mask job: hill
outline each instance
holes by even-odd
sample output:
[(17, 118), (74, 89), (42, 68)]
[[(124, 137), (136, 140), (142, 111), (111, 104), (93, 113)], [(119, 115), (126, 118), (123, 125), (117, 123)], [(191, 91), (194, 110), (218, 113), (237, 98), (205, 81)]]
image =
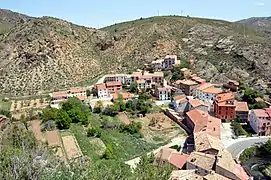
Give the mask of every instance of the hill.
[(271, 32), (271, 17), (253, 17), (251, 18), (245, 19), (237, 22), (240, 23), (241, 23), (247, 26), (256, 30), (261, 31), (265, 33), (270, 36)]
[(263, 35), (252, 29), (246, 27), (244, 35), (244, 27), (238, 23), (206, 19), (172, 16), (165, 17), (154, 17), (116, 24), (99, 30), (80, 26), (58, 19), (47, 17), (31, 19), (16, 25), (4, 34), (0, 35), (0, 77), (0, 92), (12, 95), (31, 93), (47, 90), (55, 90), (78, 84), (89, 80), (111, 71), (132, 71), (147, 62), (163, 57), (167, 54), (177, 54), (180, 59), (188, 58), (192, 55), (196, 56), (195, 69), (204, 77), (214, 82), (222, 82), (230, 78), (254, 84), (258, 81), (262, 83), (266, 82), (271, 75), (270, 48), (270, 43)]

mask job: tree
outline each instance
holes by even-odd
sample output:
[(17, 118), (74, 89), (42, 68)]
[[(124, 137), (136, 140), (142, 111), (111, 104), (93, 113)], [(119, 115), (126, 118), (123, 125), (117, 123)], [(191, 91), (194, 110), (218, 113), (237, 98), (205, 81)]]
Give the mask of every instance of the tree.
[(101, 101), (97, 101), (94, 107), (93, 112), (96, 113), (101, 113), (102, 111), (103, 105)]
[(46, 108), (42, 110), (42, 118), (43, 122), (51, 120), (55, 120), (54, 121), (57, 119), (58, 113), (59, 110), (55, 108)]
[(98, 127), (97, 129), (92, 127), (93, 128), (88, 128), (87, 132), (87, 136), (92, 137), (90, 136), (100, 138), (101, 136), (101, 131)]
[(126, 106), (123, 100), (123, 96), (120, 94), (119, 93), (118, 98), (115, 103), (114, 105), (117, 106), (116, 109), (119, 109), (120, 112), (122, 112), (126, 110)]
[(69, 129), (71, 122), (72, 124), (72, 119), (68, 116), (67, 112), (63, 110), (59, 110), (57, 116), (56, 121), (55, 119), (56, 123), (60, 129)]
[(134, 83), (131, 83), (130, 88), (130, 92), (132, 93), (136, 93), (137, 95), (138, 91), (138, 86), (136, 82), (132, 82)]
[(244, 100), (250, 104), (255, 104), (255, 98), (259, 97), (262, 98), (263, 98), (263, 94), (260, 92), (251, 88), (246, 88), (243, 96), (243, 100)]
[(268, 105), (264, 102), (257, 102), (253, 105), (253, 109), (261, 109), (268, 108)]
[(87, 97), (89, 97), (91, 95), (91, 91), (88, 89), (87, 88), (86, 93)]
[(68, 111), (75, 108), (78, 108), (85, 113), (90, 114), (90, 110), (88, 106), (81, 101), (76, 97), (70, 97), (67, 101), (62, 103), (62, 109), (66, 111)]
[(174, 81), (179, 80), (184, 78), (183, 74), (182, 74), (179, 72), (174, 72), (172, 75), (171, 80)]
[(103, 158), (108, 159), (113, 159), (114, 157), (113, 148), (111, 144), (106, 144), (106, 148), (105, 152), (103, 156)]
[(73, 123), (83, 122), (87, 121), (88, 118), (86, 114), (82, 112), (79, 108), (74, 108), (68, 111), (67, 112), (67, 113), (72, 120)]
[(0, 109), (0, 115), (3, 115), (9, 118), (13, 117), (12, 116), (10, 111), (6, 110)]

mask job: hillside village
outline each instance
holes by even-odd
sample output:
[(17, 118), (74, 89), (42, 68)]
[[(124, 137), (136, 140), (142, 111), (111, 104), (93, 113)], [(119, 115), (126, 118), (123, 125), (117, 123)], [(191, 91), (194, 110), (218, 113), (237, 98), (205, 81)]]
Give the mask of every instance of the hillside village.
[[(82, 103), (82, 107), (87, 106), (93, 114), (102, 113), (107, 116), (118, 117), (127, 128), (132, 126), (136, 123), (142, 123), (144, 118), (151, 115), (148, 127), (150, 129), (157, 126), (158, 131), (164, 128), (178, 126), (186, 132), (183, 144), (176, 144), (178, 150), (172, 147), (162, 146), (154, 153), (155, 159), (154, 164), (168, 163), (174, 167), (170, 178), (174, 180), (197, 179), (209, 180), (214, 179), (226, 179), (247, 180), (252, 178), (250, 171), (242, 166), (238, 158), (233, 156), (228, 150), (226, 146), (228, 141), (239, 136), (249, 135), (241, 125), (246, 123), (251, 131), (253, 136), (270, 136), (271, 122), (271, 110), (270, 103), (261, 96), (252, 98), (254, 104), (252, 109), (251, 99), (240, 98), (240, 89), (242, 88), (237, 81), (231, 80), (225, 84), (213, 84), (198, 76), (196, 72), (191, 68), (193, 64), (193, 57), (188, 60), (179, 60), (176, 55), (168, 55), (163, 59), (154, 61), (149, 64), (145, 64), (143, 68), (129, 74), (119, 74), (117, 73), (107, 74), (100, 78), (96, 84), (88, 87), (74, 87), (64, 91), (50, 93), (47, 97), (29, 101), (27, 106), (13, 100), (11, 107), (12, 119), (22, 119), (22, 116), (27, 117), (30, 109), (46, 109), (49, 111), (56, 109), (62, 109), (65, 103), (74, 98)], [(46, 131), (44, 135), (40, 130), (43, 125), (38, 120), (30, 121), (30, 126), (37, 139), (48, 142), (49, 147), (56, 147), (56, 154), (66, 161), (79, 158), (85, 155), (82, 149), (81, 143), (70, 131), (68, 136), (62, 136), (62, 131)], [(231, 121), (231, 127), (228, 132), (233, 132), (232, 137), (225, 139), (224, 135), (223, 124), (229, 124)], [(99, 137), (98, 132), (94, 123), (87, 133)], [(71, 121), (65, 126), (66, 120), (64, 117), (58, 125), (63, 127), (59, 129), (69, 129)], [(160, 109), (157, 116), (151, 114), (149, 108), (156, 106)], [(169, 118), (171, 125), (163, 125), (164, 120), (155, 119), (154, 117)], [(136, 161), (133, 160), (125, 162), (133, 168), (136, 167)], [(171, 71), (173, 74), (167, 75), (167, 71)], [(130, 107), (129, 111), (124, 109)], [(42, 110), (43, 115), (46, 111)], [(137, 122), (134, 118), (138, 118)]]

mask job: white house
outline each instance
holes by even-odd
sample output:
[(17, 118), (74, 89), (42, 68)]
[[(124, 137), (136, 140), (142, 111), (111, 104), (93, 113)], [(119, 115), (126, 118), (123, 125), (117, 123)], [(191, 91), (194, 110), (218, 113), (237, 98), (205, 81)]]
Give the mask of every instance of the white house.
[(159, 87), (155, 89), (155, 93), (154, 93), (155, 95), (160, 101), (169, 100), (171, 99), (171, 89), (166, 87)]
[(193, 90), (193, 95), (197, 98), (204, 101), (210, 101), (210, 100), (212, 101), (216, 99), (217, 94), (221, 93), (222, 92), (221, 88), (216, 88), (214, 84), (206, 83)]
[(96, 83), (95, 88), (98, 98), (105, 98), (109, 97), (109, 94), (108, 89), (107, 89), (105, 84), (103, 83), (101, 84), (97, 84)]

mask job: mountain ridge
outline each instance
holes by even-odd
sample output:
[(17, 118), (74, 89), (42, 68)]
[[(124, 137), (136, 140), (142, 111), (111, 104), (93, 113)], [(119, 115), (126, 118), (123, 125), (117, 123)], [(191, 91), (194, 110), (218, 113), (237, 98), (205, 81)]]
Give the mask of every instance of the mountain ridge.
[(158, 16), (156, 17), (145, 18), (113, 25), (99, 29), (89, 28), (51, 17), (32, 18), (14, 25), (6, 32), (0, 35), (0, 89), (1, 93), (12, 95), (35, 94), (41, 91), (51, 91), (69, 87), (89, 80), (112, 71), (129, 72), (153, 60), (161, 58), (168, 54), (176, 54), (179, 59), (188, 58), (192, 55), (196, 56), (195, 70), (203, 77), (212, 82), (221, 82), (231, 78), (251, 84), (260, 83), (266, 84), (271, 74), (271, 67), (270, 54), (271, 48), (270, 43), (264, 36), (253, 29), (245, 27), (241, 24), (218, 20), (177, 16)]

